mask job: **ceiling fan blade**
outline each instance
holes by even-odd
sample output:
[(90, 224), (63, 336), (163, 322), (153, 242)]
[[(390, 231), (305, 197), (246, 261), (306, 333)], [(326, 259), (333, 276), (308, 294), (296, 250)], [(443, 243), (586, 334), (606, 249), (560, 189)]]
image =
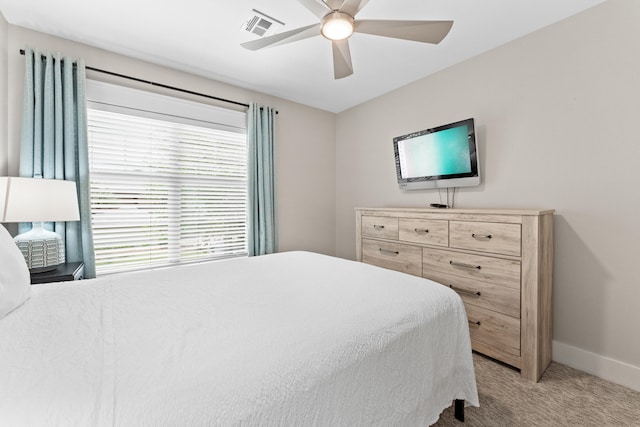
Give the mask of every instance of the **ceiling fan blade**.
[(414, 21), (392, 20), (359, 20), (355, 22), (355, 32), (363, 33), (387, 37), (416, 41), (426, 43), (436, 44), (440, 43), (449, 32), (453, 24), (453, 21)]
[(319, 18), (321, 18), (328, 14), (331, 10), (330, 6), (325, 3), (324, 1), (320, 0), (297, 0), (301, 4)]
[(333, 11), (341, 9), (342, 6), (345, 1), (346, 0), (323, 0), (326, 5)]
[(348, 39), (344, 39), (342, 40), (332, 41), (334, 72), (334, 79), (340, 79), (353, 74), (353, 70)]
[(346, 0), (340, 9), (340, 11), (348, 14), (353, 17), (367, 4), (369, 0)]
[(320, 35), (320, 30), (321, 24), (318, 23), (277, 34), (263, 38), (240, 44), (245, 48), (253, 51), (267, 47), (271, 47), (305, 39), (313, 36)]

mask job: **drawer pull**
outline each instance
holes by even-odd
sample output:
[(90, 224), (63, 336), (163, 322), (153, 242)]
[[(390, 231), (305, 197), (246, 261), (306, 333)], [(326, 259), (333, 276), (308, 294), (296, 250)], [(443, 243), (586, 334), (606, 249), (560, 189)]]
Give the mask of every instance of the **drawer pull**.
[(425, 234), (429, 233), (429, 230), (427, 229), (420, 229), (416, 228), (414, 229), (415, 233), (420, 234)]
[(373, 228), (377, 230), (381, 230), (385, 228), (384, 225), (375, 225), (374, 223)]
[(449, 287), (453, 290), (458, 293), (467, 294), (467, 295), (480, 297), (481, 296), (481, 292), (479, 291), (476, 292), (463, 289), (452, 286), (454, 285), (449, 285)]
[(481, 270), (481, 266), (475, 266), (470, 264), (462, 263), (457, 262), (450, 260), (450, 265), (457, 267), (465, 268), (470, 269), (474, 269)]
[(381, 254), (388, 255), (392, 256), (399, 255), (399, 251), (394, 251), (388, 250), (381, 248), (379, 248), (379, 251)]
[(468, 320), (468, 322), (469, 326), (476, 327), (480, 328), (481, 322), (479, 321), (473, 322), (473, 321)]
[(472, 233), (472, 237), (476, 239), (491, 239), (492, 237), (492, 235), (485, 235)]

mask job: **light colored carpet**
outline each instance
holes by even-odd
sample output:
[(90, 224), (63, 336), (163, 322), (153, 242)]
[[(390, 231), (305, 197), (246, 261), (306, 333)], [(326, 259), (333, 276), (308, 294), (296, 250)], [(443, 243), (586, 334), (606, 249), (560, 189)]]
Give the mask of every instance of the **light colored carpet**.
[(435, 426), (439, 427), (452, 426), (461, 427), (484, 426), (490, 427), (515, 426), (631, 426), (640, 427), (640, 393), (569, 367), (553, 362), (537, 384), (520, 378), (518, 371), (483, 356), (474, 353), (474, 363), (480, 402), (480, 408), (465, 407), (465, 422), (461, 423), (454, 418), (453, 408), (446, 409)]

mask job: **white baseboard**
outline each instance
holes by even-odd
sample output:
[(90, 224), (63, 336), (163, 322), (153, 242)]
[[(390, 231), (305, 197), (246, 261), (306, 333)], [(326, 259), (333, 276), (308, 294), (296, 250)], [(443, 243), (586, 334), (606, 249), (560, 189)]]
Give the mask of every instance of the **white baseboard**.
[(563, 364), (635, 390), (640, 392), (640, 367), (632, 365), (582, 349), (560, 342), (554, 340), (552, 344), (552, 357), (553, 361)]

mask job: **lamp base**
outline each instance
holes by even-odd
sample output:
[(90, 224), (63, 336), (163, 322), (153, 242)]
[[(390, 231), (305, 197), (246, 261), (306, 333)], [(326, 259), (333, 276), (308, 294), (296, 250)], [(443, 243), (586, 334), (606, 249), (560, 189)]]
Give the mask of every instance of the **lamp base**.
[(64, 244), (60, 235), (54, 232), (44, 229), (43, 223), (33, 223), (33, 228), (29, 231), (15, 236), (14, 240), (25, 258), (28, 268), (34, 273), (54, 270), (60, 264), (65, 262), (65, 255)]

